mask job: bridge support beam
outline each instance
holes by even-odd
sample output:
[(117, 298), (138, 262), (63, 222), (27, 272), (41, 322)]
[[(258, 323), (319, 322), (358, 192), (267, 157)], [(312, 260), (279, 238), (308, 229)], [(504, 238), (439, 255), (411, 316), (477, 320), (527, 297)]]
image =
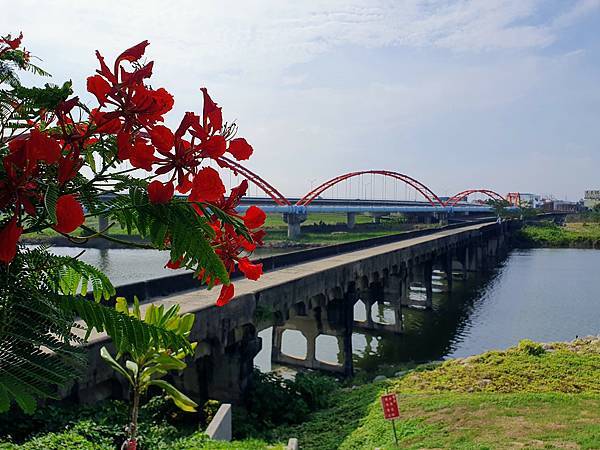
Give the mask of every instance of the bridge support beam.
[(283, 213), (283, 218), (284, 222), (288, 224), (288, 230), (287, 237), (290, 239), (294, 239), (301, 235), (301, 225), (307, 218), (307, 213)]

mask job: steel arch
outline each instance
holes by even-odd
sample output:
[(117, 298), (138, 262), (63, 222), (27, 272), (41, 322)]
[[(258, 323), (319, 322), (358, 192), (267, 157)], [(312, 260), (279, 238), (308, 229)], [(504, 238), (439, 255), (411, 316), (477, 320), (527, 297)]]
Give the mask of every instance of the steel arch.
[(445, 202), (445, 206), (456, 206), (456, 204), (468, 196), (474, 193), (481, 193), (486, 195), (494, 200), (498, 200), (507, 201), (503, 196), (499, 194), (494, 191), (487, 189), (468, 189), (470, 190), (465, 190), (458, 193), (451, 197)]
[(370, 170), (366, 171), (363, 171), (347, 173), (331, 179), (316, 187), (299, 200), (295, 205), (303, 206), (307, 206), (322, 193), (336, 184), (350, 178), (366, 174), (372, 174), (385, 176), (399, 180), (409, 185), (414, 188), (433, 206), (444, 206), (444, 204), (434, 192), (425, 185), (410, 176), (396, 172), (384, 170)]
[(276, 204), (280, 206), (287, 206), (291, 205), (288, 199), (274, 187), (258, 175), (236, 162), (228, 158), (222, 156), (217, 159), (217, 163), (222, 167), (230, 168), (236, 175), (239, 173), (245, 177), (273, 199)]

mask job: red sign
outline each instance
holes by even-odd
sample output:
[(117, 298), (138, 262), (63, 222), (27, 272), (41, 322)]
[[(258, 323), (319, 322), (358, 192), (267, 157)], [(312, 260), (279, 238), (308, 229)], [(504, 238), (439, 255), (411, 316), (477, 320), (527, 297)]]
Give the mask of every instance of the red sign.
[(384, 418), (388, 420), (392, 420), (396, 419), (400, 417), (397, 395), (395, 394), (386, 394), (381, 397), (381, 402), (384, 415)]

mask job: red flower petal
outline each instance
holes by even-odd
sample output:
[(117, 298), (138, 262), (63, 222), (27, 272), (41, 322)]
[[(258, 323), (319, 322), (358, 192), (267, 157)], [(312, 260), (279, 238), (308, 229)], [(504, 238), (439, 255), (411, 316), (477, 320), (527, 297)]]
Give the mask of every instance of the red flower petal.
[(58, 198), (56, 205), (56, 210), (57, 222), (54, 229), (62, 233), (70, 233), (83, 224), (85, 219), (82, 205), (77, 201), (73, 195), (67, 194)]
[(214, 135), (201, 146), (202, 150), (202, 156), (214, 159), (216, 159), (224, 155), (226, 151), (226, 141), (224, 137), (220, 135)]
[(131, 150), (131, 154), (129, 158), (130, 162), (134, 167), (141, 168), (148, 171), (152, 171), (152, 166), (156, 159), (154, 155), (154, 147), (153, 147), (143, 140), (137, 138), (134, 145)]
[(46, 134), (36, 129), (32, 129), (27, 145), (30, 158), (31, 158), (37, 161), (39, 160), (44, 161), (49, 164), (53, 164), (57, 162), (61, 154), (61, 147), (58, 141)]
[(61, 186), (66, 182), (74, 178), (82, 164), (83, 164), (83, 160), (72, 153), (68, 155), (60, 158), (58, 168), (58, 181)]
[(184, 258), (179, 258), (178, 260), (174, 261), (169, 260), (164, 267), (167, 268), (175, 270), (178, 269), (181, 267), (181, 263), (183, 259)]
[(258, 228), (262, 226), (266, 219), (266, 215), (263, 210), (253, 205), (248, 208), (243, 218), (245, 224), (247, 228), (252, 229)]
[(104, 106), (107, 96), (111, 89), (111, 87), (107, 81), (100, 75), (95, 75), (87, 78), (87, 90), (95, 96), (101, 106)]
[(189, 199), (195, 202), (213, 202), (221, 199), (225, 192), (225, 187), (223, 184), (218, 172), (210, 167), (206, 167), (199, 171), (197, 175), (194, 177), (192, 190)]
[(126, 161), (130, 158), (132, 149), (131, 140), (131, 134), (120, 130), (117, 134), (117, 141), (118, 159), (122, 161)]
[(251, 156), (253, 152), (253, 148), (247, 142), (244, 138), (236, 138), (231, 141), (229, 147), (228, 151), (233, 155), (236, 160), (247, 160)]
[(251, 280), (258, 280), (263, 272), (262, 267), (263, 267), (262, 263), (258, 264), (254, 264), (250, 262), (250, 261), (246, 256), (238, 261), (238, 268), (245, 276), (247, 278)]
[(110, 119), (110, 116), (107, 118), (108, 113), (102, 112), (95, 108), (90, 112), (90, 116), (91, 120), (96, 126), (96, 133), (106, 133), (111, 134), (115, 133), (119, 131), (121, 127), (121, 122), (116, 118)]
[(217, 307), (218, 306), (223, 306), (227, 304), (233, 298), (234, 294), (234, 287), (233, 283), (228, 285), (223, 285), (221, 289), (220, 294), (216, 302)]
[(204, 125), (206, 126), (209, 122), (212, 127), (213, 131), (220, 131), (222, 127), (222, 114), (221, 109), (211, 98), (208, 93), (206, 88), (201, 88), (203, 95), (203, 115)]
[(151, 130), (149, 134), (152, 142), (159, 150), (166, 151), (170, 150), (173, 146), (174, 138), (173, 134), (170, 129), (162, 125), (158, 125)]
[(0, 261), (7, 264), (13, 260), (16, 254), (18, 241), (23, 231), (23, 228), (17, 225), (17, 219), (15, 215), (0, 231)]
[(193, 183), (190, 178), (188, 174), (185, 177), (180, 180), (179, 179), (179, 183), (176, 188), (178, 192), (184, 194), (188, 192), (192, 189), (193, 185)]
[(126, 50), (120, 54), (116, 61), (115, 66), (117, 66), (121, 61), (125, 60), (131, 62), (139, 60), (144, 54), (146, 47), (150, 44), (146, 39), (138, 44)]
[(169, 202), (172, 198), (174, 194), (174, 186), (172, 182), (168, 181), (165, 185), (156, 179), (149, 184), (147, 189), (150, 202), (154, 204), (164, 204)]

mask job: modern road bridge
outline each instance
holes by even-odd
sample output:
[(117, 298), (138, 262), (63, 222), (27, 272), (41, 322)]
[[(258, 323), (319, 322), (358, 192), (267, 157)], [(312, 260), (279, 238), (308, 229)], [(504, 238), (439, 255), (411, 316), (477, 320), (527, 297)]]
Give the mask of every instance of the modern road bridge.
[[(215, 306), (215, 292), (197, 288), (183, 293), (174, 293), (155, 302), (164, 305), (180, 304), (183, 312), (195, 313), (196, 319), (191, 338), (199, 342), (195, 359), (176, 381), (187, 393), (198, 399), (215, 398), (220, 400), (239, 401), (248, 385), (254, 360), (262, 345), (258, 332), (273, 326), (272, 361), (280, 363), (347, 374), (352, 374), (352, 330), (357, 328), (387, 333), (403, 333), (402, 308), (416, 306), (425, 309), (432, 308), (432, 282), (434, 269), (445, 274), (445, 289), (452, 290), (454, 276), (460, 274), (462, 278), (493, 263), (495, 257), (505, 247), (512, 230), (520, 225), (516, 220), (501, 223), (489, 222), (416, 231), (364, 241), (343, 244), (270, 257), (263, 260), (266, 272), (258, 282), (240, 279), (236, 284), (236, 297), (224, 307)], [(99, 357), (100, 347), (111, 344), (107, 335), (95, 333), (91, 336), (88, 346), (90, 365), (84, 377), (64, 395), (85, 402), (126, 395), (127, 387)], [(281, 352), (282, 333), (287, 329), (299, 330), (307, 340), (307, 354), (305, 359), (294, 358)], [(316, 357), (317, 338), (321, 335), (335, 336), (344, 359), (339, 365), (319, 361)], [(187, 274), (159, 280), (153, 284), (154, 293), (140, 285), (136, 288), (147, 300), (159, 294), (165, 294), (169, 284), (175, 290), (186, 287), (177, 284), (192, 277)], [(396, 322), (389, 325), (376, 323), (370, 313), (372, 303), (389, 300), (395, 309)], [(366, 304), (367, 318), (361, 322), (354, 319), (354, 306), (359, 300)], [(422, 288), (423, 298), (415, 301), (408, 292), (417, 285)]]

